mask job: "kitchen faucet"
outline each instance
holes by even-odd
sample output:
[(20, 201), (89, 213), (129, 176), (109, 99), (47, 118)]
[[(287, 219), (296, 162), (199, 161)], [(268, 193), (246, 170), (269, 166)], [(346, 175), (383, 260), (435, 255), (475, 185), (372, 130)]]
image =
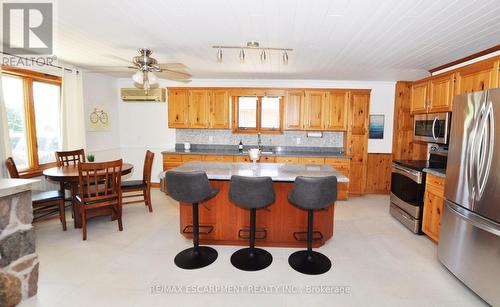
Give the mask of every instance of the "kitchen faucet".
[(260, 150), (262, 150), (262, 144), (261, 137), (261, 133), (259, 132), (257, 136), (258, 148)]

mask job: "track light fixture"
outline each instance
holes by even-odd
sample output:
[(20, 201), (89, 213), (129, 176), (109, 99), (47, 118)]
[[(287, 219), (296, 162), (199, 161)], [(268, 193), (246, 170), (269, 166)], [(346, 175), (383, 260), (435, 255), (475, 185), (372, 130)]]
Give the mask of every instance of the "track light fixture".
[(212, 47), (217, 49), (217, 61), (222, 62), (223, 57), (222, 53), (222, 49), (239, 49), (239, 58), (241, 62), (244, 62), (246, 58), (245, 50), (260, 50), (260, 59), (263, 64), (267, 61), (268, 51), (270, 54), (274, 51), (282, 51), (282, 63), (287, 66), (289, 57), (288, 52), (294, 50), (290, 48), (286, 48), (268, 47), (260, 46), (259, 42), (253, 41), (249, 41), (244, 47), (238, 46), (229, 46), (217, 45)]

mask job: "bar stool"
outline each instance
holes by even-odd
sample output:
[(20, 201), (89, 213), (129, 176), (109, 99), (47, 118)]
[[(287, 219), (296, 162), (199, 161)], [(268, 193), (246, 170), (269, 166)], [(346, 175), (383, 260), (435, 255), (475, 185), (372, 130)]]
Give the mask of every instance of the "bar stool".
[[(319, 233), (320, 237), (315, 239), (322, 239), (322, 233), (313, 231), (313, 222), (314, 210), (325, 209), (336, 201), (337, 191), (337, 179), (335, 176), (321, 177), (308, 177), (298, 176), (295, 180), (294, 187), (288, 198), (289, 201), (301, 208), (307, 210), (308, 214), (307, 237), (307, 250), (298, 251), (290, 255), (288, 261), (290, 266), (297, 271), (305, 274), (316, 275), (327, 272), (331, 267), (331, 262), (328, 257), (318, 252), (312, 250), (313, 237), (314, 233)], [(294, 236), (297, 240), (296, 232)]]
[(172, 198), (182, 203), (188, 203), (192, 204), (193, 225), (193, 247), (184, 250), (177, 254), (174, 261), (177, 266), (184, 269), (195, 269), (204, 267), (214, 262), (217, 258), (218, 254), (216, 250), (210, 247), (204, 246), (199, 246), (199, 218), (198, 209), (199, 203), (207, 200), (215, 196), (220, 191), (211, 187), (208, 178), (205, 172), (201, 171), (185, 172), (168, 171), (165, 175), (167, 186), (167, 192)]
[[(250, 220), (249, 243), (249, 248), (244, 248), (237, 251), (231, 256), (231, 262), (233, 266), (241, 270), (248, 271), (256, 271), (261, 270), (269, 266), (272, 262), (272, 255), (265, 250), (259, 248), (255, 248), (256, 232), (256, 210), (267, 206), (275, 201), (275, 193), (271, 177), (247, 177), (235, 175), (231, 177), (229, 194), (229, 198), (231, 202), (235, 203), (239, 208), (250, 209)], [(265, 238), (265, 229), (264, 236)]]

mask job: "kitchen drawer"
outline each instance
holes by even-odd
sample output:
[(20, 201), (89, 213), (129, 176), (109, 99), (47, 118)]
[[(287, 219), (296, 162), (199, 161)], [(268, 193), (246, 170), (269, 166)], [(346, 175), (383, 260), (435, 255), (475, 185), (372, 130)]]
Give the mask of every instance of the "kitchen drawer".
[(434, 190), (439, 193), (439, 194), (444, 195), (445, 178), (439, 177), (433, 175), (428, 173), (426, 177), (426, 185), (430, 188)]
[(187, 162), (200, 161), (204, 161), (204, 156), (202, 155), (182, 155), (182, 162)]
[(182, 159), (181, 155), (177, 155), (167, 154), (168, 155), (163, 155), (163, 161), (166, 162), (181, 162), (182, 160)]
[(328, 164), (332, 166), (335, 166), (335, 168), (340, 167), (345, 168), (349, 168), (350, 164), (350, 159), (348, 158), (325, 158), (325, 164)]
[(294, 164), (298, 164), (299, 162), (299, 157), (276, 157), (276, 163), (281, 163)]
[(275, 163), (276, 161), (276, 157), (266, 156), (261, 156), (259, 162), (266, 163)]
[(163, 165), (163, 171), (166, 171), (170, 169), (174, 168), (183, 164), (182, 162), (164, 162)]
[(235, 156), (235, 157), (234, 161), (237, 162), (251, 162), (248, 156), (246, 155), (242, 156)]
[(300, 161), (301, 164), (325, 164), (325, 160), (324, 158), (314, 157), (301, 157), (299, 161)]
[(232, 156), (224, 156), (210, 155), (206, 155), (204, 159), (204, 161), (211, 162), (232, 162), (234, 161), (234, 157)]

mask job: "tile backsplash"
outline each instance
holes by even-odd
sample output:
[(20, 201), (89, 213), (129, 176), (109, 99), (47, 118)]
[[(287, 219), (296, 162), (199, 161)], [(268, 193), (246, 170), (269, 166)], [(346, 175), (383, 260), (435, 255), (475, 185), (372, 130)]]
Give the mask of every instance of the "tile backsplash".
[[(307, 132), (303, 131), (284, 131), (284, 134), (263, 134), (261, 137), (263, 146), (298, 146), (302, 147), (306, 146), (323, 147), (343, 147), (344, 132), (323, 132), (322, 138), (315, 138), (307, 137)], [(183, 143), (188, 142), (194, 144), (237, 145), (241, 139), (244, 145), (257, 145), (257, 134), (233, 134), (231, 130), (176, 129), (176, 143)]]

